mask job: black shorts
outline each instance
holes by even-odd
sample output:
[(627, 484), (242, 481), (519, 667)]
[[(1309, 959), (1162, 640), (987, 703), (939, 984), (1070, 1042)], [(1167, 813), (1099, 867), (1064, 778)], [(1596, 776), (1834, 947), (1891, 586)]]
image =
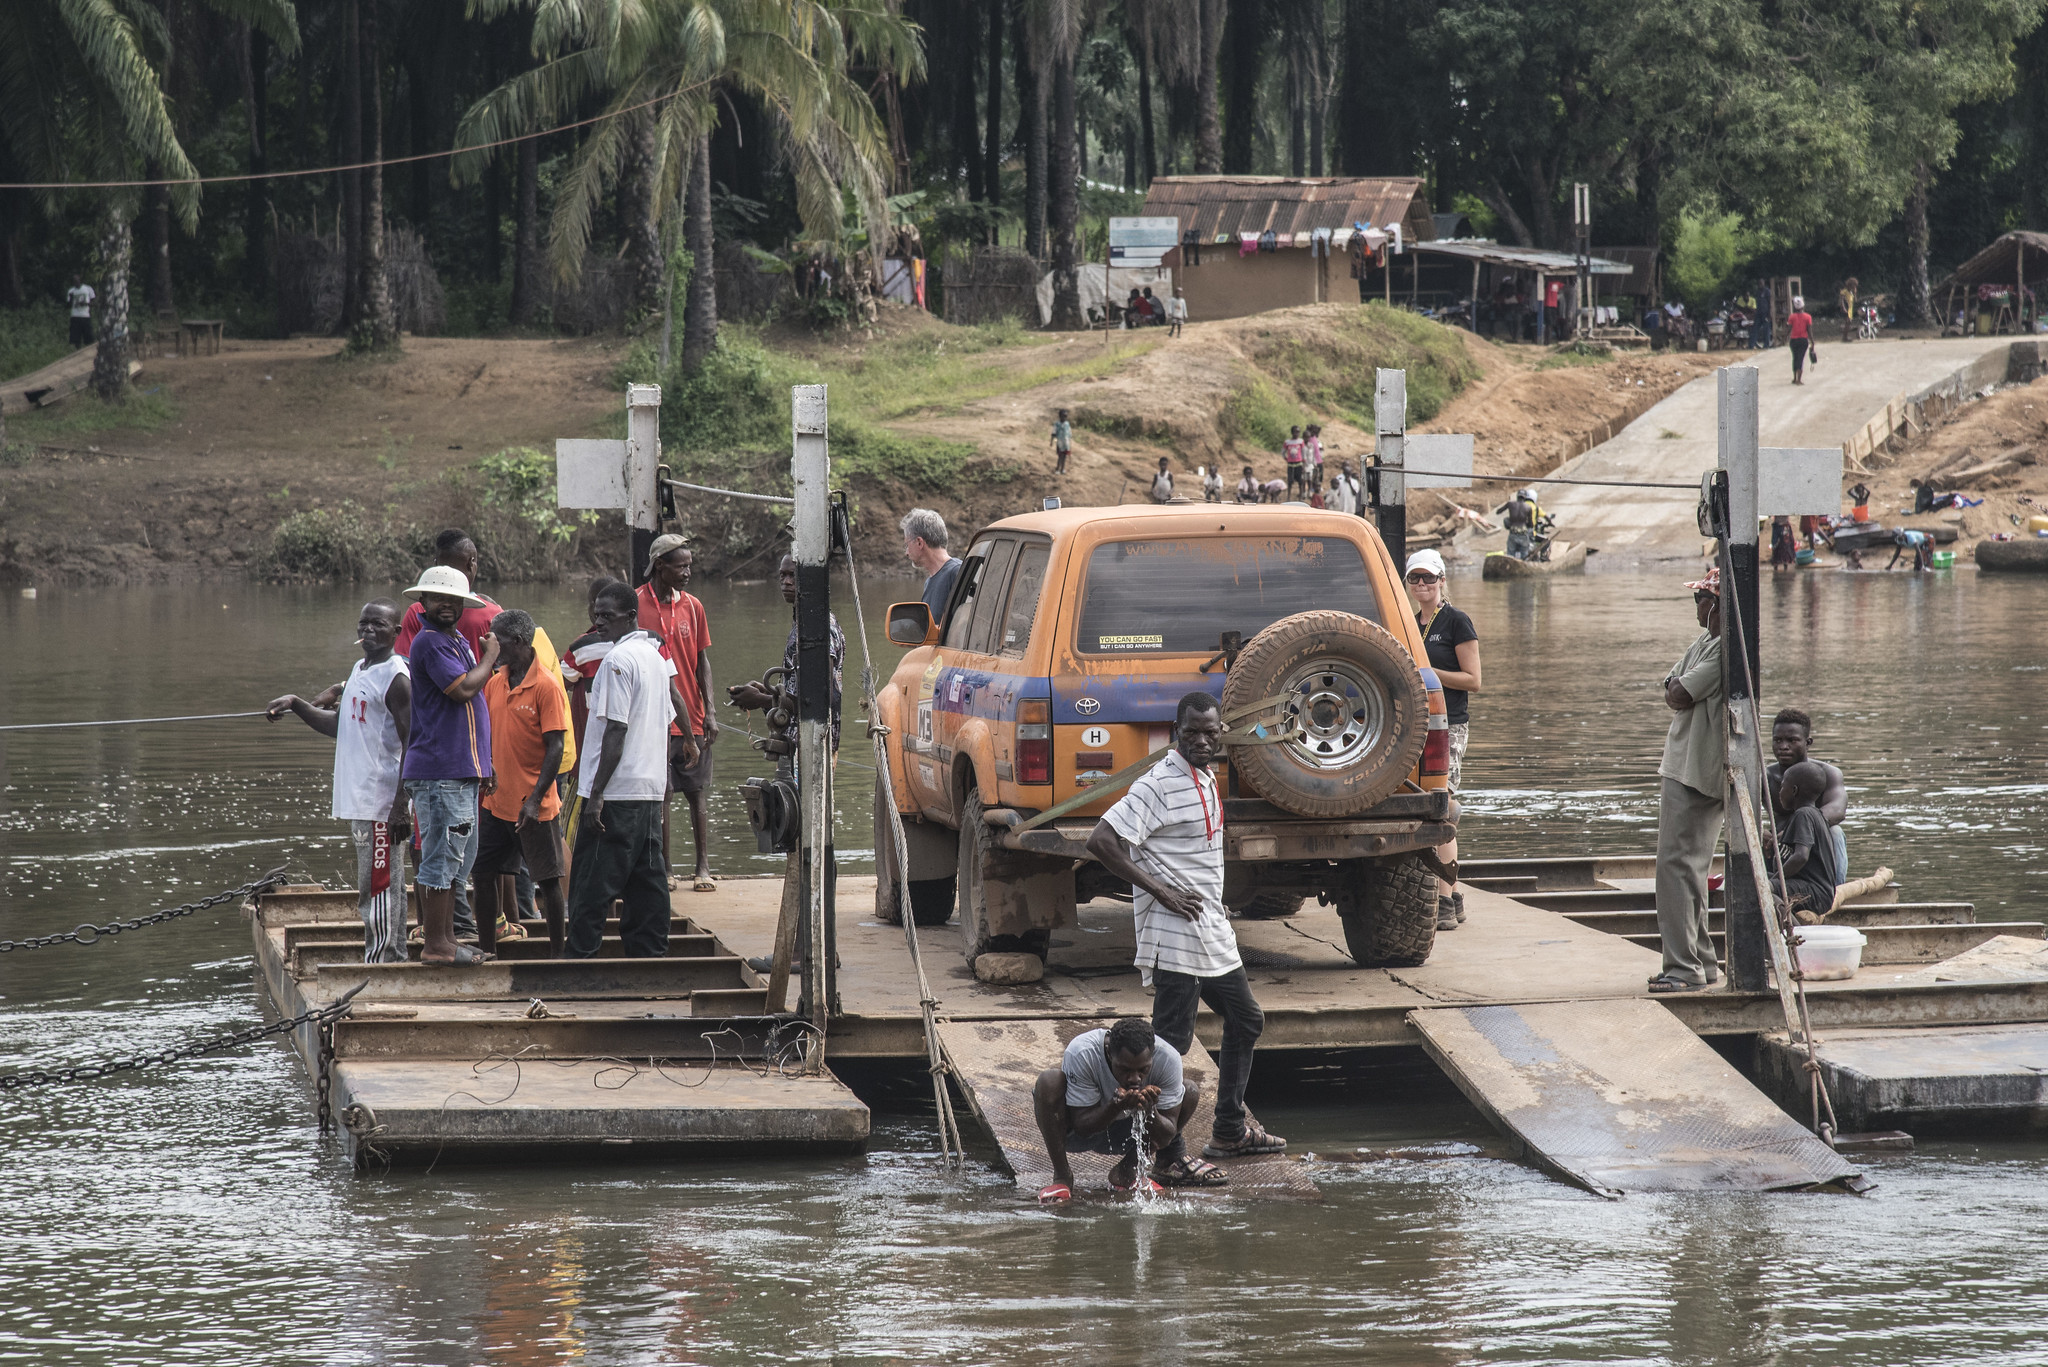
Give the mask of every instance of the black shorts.
[(686, 796), (697, 796), (708, 790), (713, 780), (713, 748), (698, 738), (698, 761), (693, 765), (685, 765), (682, 758), (684, 737), (672, 734), (669, 738), (668, 763), (668, 785), (671, 793), (680, 792)]
[(1098, 1133), (1087, 1136), (1070, 1129), (1066, 1135), (1063, 1147), (1067, 1153), (1090, 1153), (1116, 1156), (1127, 1154), (1133, 1148), (1135, 1136), (1133, 1115), (1126, 1113)]
[(511, 872), (522, 856), (530, 876), (538, 882), (565, 876), (568, 862), (559, 817), (542, 822), (529, 823), (524, 829), (481, 808), (478, 840), (473, 870), (475, 878), (480, 879)]
[(73, 349), (89, 345), (93, 342), (93, 326), (90, 317), (71, 317), (69, 329), (69, 344)]

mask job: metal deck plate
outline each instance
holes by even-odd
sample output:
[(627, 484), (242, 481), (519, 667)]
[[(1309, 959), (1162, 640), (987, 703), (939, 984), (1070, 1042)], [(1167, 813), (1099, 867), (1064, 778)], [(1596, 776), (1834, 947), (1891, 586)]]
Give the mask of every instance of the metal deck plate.
[[(944, 1022), (938, 1032), (954, 1074), (977, 1113), (1001, 1147), (1008, 1166), (1024, 1189), (1034, 1192), (1052, 1181), (1050, 1162), (1034, 1117), (1033, 1089), (1040, 1072), (1058, 1065), (1068, 1043), (1077, 1035), (1113, 1024), (1114, 1017), (1095, 1019), (1041, 1019), (1000, 1022)], [(1226, 1188), (1202, 1189), (1193, 1194), (1262, 1199), (1319, 1200), (1321, 1195), (1303, 1163), (1286, 1153), (1225, 1162), (1232, 1181)], [(1184, 1060), (1184, 1077), (1202, 1086), (1198, 1109), (1188, 1133), (1190, 1151), (1197, 1156), (1213, 1125), (1214, 1062), (1198, 1040)], [(1107, 1155), (1073, 1154), (1070, 1158), (1078, 1191), (1107, 1189), (1107, 1175), (1116, 1160)]]
[(1430, 1053), (1474, 1104), (1552, 1174), (1602, 1195), (1657, 1191), (1799, 1189), (1855, 1177), (1859, 1171), (1787, 1115), (1659, 1003), (1627, 999), (1419, 1010), (1409, 1015)]

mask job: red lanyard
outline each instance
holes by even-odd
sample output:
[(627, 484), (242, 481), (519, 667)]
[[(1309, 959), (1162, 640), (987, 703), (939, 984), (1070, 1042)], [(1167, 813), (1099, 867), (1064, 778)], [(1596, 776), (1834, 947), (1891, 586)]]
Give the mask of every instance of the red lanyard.
[(1214, 840), (1220, 828), (1220, 812), (1212, 818), (1200, 772), (1190, 766), (1190, 775), (1203, 813), (1205, 830), (1205, 841)]
[[(682, 592), (678, 592), (672, 609), (664, 607), (658, 588), (652, 595), (662, 629), (663, 643), (669, 643), (675, 635), (677, 613), (682, 612), (681, 605)], [(679, 667), (682, 662), (677, 660)]]

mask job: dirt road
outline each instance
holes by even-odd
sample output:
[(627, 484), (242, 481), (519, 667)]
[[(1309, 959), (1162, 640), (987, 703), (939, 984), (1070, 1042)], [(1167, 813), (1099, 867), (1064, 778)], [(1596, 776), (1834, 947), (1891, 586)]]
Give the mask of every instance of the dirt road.
[[(1542, 506), (1558, 515), (1558, 536), (1574, 542), (1586, 542), (1608, 555), (1654, 559), (1696, 557), (1700, 546), (1695, 517), (1699, 477), (1717, 464), (1717, 389), (1712, 374), (1696, 379), (1658, 403), (1614, 438), (1557, 470), (1559, 477), (1679, 483), (1679, 490), (1552, 486), (1542, 490)], [(1919, 392), (1964, 368), (1989, 351), (2009, 348), (2011, 338), (1969, 338), (1855, 343), (1823, 342), (1821, 366), (1808, 370), (1804, 386), (1792, 386), (1788, 351), (1781, 349), (1723, 357), (1724, 364), (1754, 364), (1760, 371), (1760, 435), (1763, 446), (1838, 446), (1853, 435), (1893, 397)]]

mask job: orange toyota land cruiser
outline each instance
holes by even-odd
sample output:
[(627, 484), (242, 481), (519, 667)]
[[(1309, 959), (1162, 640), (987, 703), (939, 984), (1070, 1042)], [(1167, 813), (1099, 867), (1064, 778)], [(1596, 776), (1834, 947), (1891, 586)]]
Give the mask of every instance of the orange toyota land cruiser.
[[(878, 698), (894, 791), (905, 824), (911, 913), (919, 924), (941, 924), (958, 911), (968, 963), (989, 952), (1047, 952), (1053, 927), (1073, 922), (1076, 903), (1132, 895), (1085, 852), (1086, 838), (1116, 792), (1025, 830), (1024, 823), (1168, 745), (1178, 699), (1196, 689), (1219, 695), (1226, 722), (1225, 901), (1242, 917), (1292, 916), (1310, 895), (1337, 909), (1351, 955), (1363, 966), (1415, 966), (1428, 958), (1436, 928), (1435, 847), (1454, 838), (1459, 809), (1448, 787), (1448, 732), (1443, 698), (1402, 591), (1397, 567), (1366, 520), (1297, 506), (1178, 505), (1054, 510), (1001, 520), (976, 535), (940, 620), (920, 601), (889, 608), (888, 639), (909, 649)], [(876, 799), (879, 916), (897, 922), (903, 912), (879, 780)]]

